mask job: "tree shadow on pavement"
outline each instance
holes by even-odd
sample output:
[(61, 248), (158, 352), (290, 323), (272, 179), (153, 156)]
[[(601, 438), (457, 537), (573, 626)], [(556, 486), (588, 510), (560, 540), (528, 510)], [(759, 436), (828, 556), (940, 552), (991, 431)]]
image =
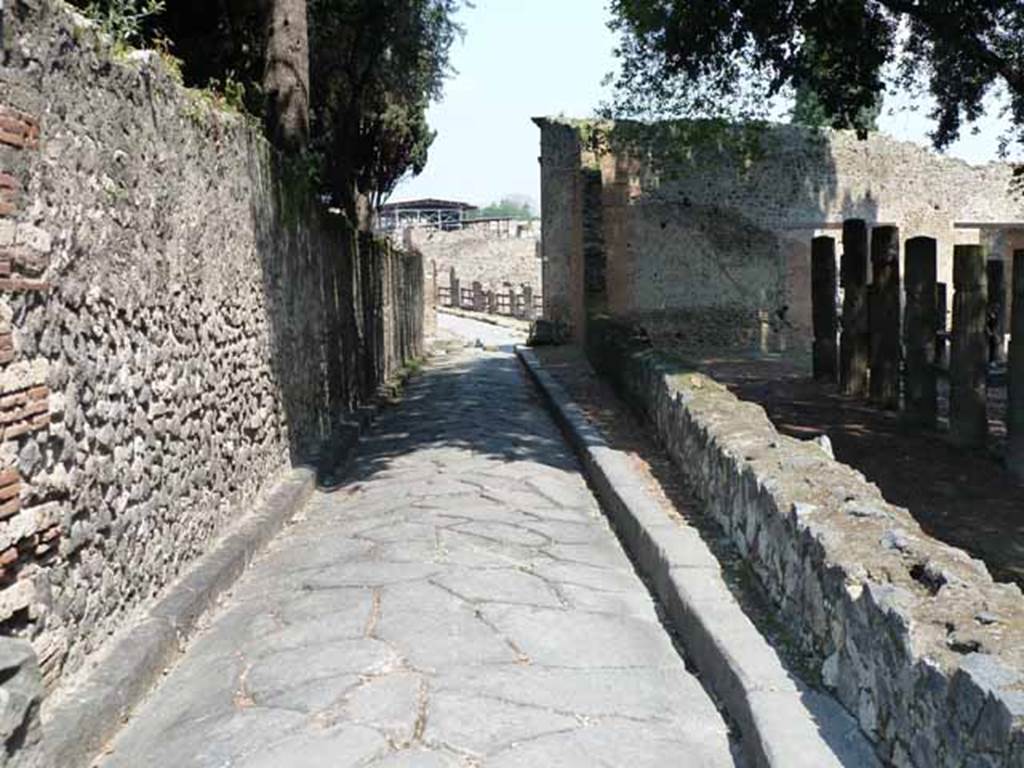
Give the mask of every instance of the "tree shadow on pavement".
[(420, 373), (407, 382), (399, 403), (385, 409), (360, 442), (347, 467), (338, 474), (338, 484), (322, 489), (331, 492), (390, 469), (402, 458), (424, 450), (439, 467), (462, 456), (486, 457), (498, 463), (529, 462), (568, 472), (579, 471), (579, 464), (527, 379), (515, 356), (508, 351), (496, 352), (466, 349), (435, 359)]

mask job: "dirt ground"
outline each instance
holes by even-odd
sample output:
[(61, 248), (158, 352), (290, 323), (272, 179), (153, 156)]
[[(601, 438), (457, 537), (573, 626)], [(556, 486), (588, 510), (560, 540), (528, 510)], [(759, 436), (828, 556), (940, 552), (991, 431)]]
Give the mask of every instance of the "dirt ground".
[(729, 387), (739, 398), (761, 404), (780, 432), (802, 439), (828, 434), (837, 459), (861, 471), (872, 482), (878, 485), (887, 501), (907, 508), (927, 533), (984, 560), (997, 580), (1014, 580), (1024, 586), (1024, 487), (1015, 484), (1002, 465), (1000, 454), (1005, 433), (1002, 417), (1005, 406), (1005, 387), (994, 387), (990, 393), (990, 424), (992, 435), (989, 449), (973, 450), (956, 447), (947, 438), (941, 412), (948, 406), (944, 384), (940, 383), (940, 430), (925, 431), (907, 426), (898, 413), (882, 411), (860, 400), (840, 395), (835, 387), (819, 384), (809, 377), (803, 361), (736, 357), (702, 357), (697, 362), (713, 378)]

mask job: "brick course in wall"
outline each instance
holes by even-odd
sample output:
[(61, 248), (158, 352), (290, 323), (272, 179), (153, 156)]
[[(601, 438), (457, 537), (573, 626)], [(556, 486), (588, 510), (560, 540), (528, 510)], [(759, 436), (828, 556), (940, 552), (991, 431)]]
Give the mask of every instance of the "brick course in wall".
[(46, 293), (49, 284), (42, 277), (49, 264), (49, 236), (34, 237), (39, 230), (25, 220), (23, 209), (25, 195), (20, 177), (35, 160), (40, 144), (40, 121), (29, 114), (0, 104), (0, 624), (9, 634), (37, 623), (44, 608), (39, 602), (39, 579), (56, 554), (62, 534), (60, 494), (51, 500), (34, 491), (29, 478), (24, 477), (17, 463), (18, 451), (48, 429), (51, 418), (50, 392), (46, 382), (47, 363), (39, 358), (24, 359), (18, 353), (9, 300), (33, 301), (32, 296)]

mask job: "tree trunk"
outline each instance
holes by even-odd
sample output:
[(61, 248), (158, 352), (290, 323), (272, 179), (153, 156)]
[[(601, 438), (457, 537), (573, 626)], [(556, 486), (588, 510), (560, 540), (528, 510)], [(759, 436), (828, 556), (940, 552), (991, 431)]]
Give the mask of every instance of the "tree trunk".
[(296, 151), (307, 146), (309, 135), (309, 52), (307, 6), (306, 0), (267, 0), (266, 9), (267, 33), (263, 85), (266, 98), (265, 120), (268, 136), (275, 145), (286, 151)]

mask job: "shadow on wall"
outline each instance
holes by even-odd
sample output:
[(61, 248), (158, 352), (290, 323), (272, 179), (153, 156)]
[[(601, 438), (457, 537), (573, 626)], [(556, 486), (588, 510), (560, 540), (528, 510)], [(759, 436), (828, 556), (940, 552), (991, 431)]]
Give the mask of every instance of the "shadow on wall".
[(45, 690), (52, 691), (132, 615), (175, 579), (259, 498), (290, 462), (332, 463), (331, 451), (387, 376), (421, 349), (422, 260), (363, 239), (319, 206), (304, 178), (277, 161), (256, 124), (183, 87), (156, 55), (122, 56), (99, 31), (56, 0), (14, 3), (7, 17), (9, 46), (0, 65), (0, 242), (16, 256), (0, 256), (0, 634), (29, 641), (39, 658)]
[(356, 232), (342, 215), (329, 212), (318, 202), (301, 169), (293, 169), (256, 137), (248, 154), (255, 193), (251, 201), (251, 214), (262, 271), (271, 365), (292, 464), (314, 462), (323, 473), (330, 473), (358, 427), (360, 408), (376, 399), (381, 386), (408, 360), (422, 354), (422, 303), (424, 299), (422, 256), (396, 250), (389, 241)]
[(843, 180), (829, 135), (794, 126), (735, 126), (709, 122), (683, 122), (646, 125), (620, 122), (604, 132), (590, 132), (584, 140), (583, 154), (600, 169), (604, 188), (602, 219), (608, 273), (608, 305), (613, 313), (638, 323), (655, 335), (671, 335), (689, 346), (729, 346), (781, 350), (788, 346), (807, 347), (811, 338), (810, 287), (810, 240), (836, 213), (876, 221), (879, 208), (869, 188), (859, 193)]

